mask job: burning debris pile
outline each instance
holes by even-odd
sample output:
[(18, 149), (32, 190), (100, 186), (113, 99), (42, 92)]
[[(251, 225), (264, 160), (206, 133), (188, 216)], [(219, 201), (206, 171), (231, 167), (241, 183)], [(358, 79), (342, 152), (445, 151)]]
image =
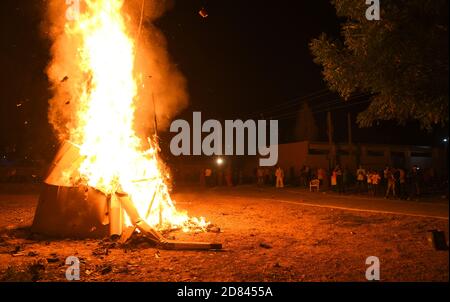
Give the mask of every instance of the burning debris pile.
[[(174, 247), (174, 243), (166, 240), (158, 231), (172, 229), (181, 229), (185, 231), (206, 230), (209, 224), (202, 218), (193, 218), (177, 210), (170, 196), (167, 185), (170, 177), (158, 155), (159, 150), (156, 138), (139, 135), (136, 129), (138, 106), (145, 106), (148, 91), (143, 89), (145, 85), (136, 55), (138, 49), (129, 28), (133, 28), (131, 17), (124, 12), (124, 0), (86, 0), (75, 20), (65, 20), (63, 30), (59, 34), (54, 45), (54, 57), (48, 72), (55, 85), (55, 97), (51, 102), (49, 117), (63, 143), (55, 158), (45, 182), (33, 224), (33, 231), (55, 236), (98, 237), (107, 235), (118, 236), (124, 241), (136, 230), (152, 241), (165, 247)], [(172, 78), (175, 90), (179, 88), (179, 76), (171, 77), (164, 66), (154, 65), (157, 78), (166, 78), (149, 87), (153, 93), (163, 95), (163, 91), (170, 91), (171, 87), (160, 88)], [(73, 56), (70, 62), (60, 50), (68, 50)], [(205, 248), (220, 248), (219, 245), (199, 244)], [(162, 62), (166, 60), (162, 53), (154, 50), (150, 55), (160, 54)], [(62, 110), (58, 102), (71, 105)], [(57, 112), (62, 112), (58, 120)]]

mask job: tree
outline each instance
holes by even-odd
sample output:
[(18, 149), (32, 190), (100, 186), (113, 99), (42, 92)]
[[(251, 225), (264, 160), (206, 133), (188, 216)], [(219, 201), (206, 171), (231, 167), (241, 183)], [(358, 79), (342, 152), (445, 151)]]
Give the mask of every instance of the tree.
[(303, 102), (302, 106), (299, 112), (297, 123), (295, 131), (296, 139), (301, 140), (307, 140), (312, 141), (317, 139), (318, 130), (314, 116), (312, 111), (309, 106), (307, 102)]
[(316, 63), (322, 66), (324, 78), (331, 90), (335, 91), (346, 100), (353, 94), (362, 92), (370, 94), (370, 103), (367, 109), (358, 115), (357, 120), (360, 127), (369, 127), (377, 120), (397, 120), (401, 125), (410, 120), (418, 120), (423, 128), (430, 130), (437, 124), (443, 126), (448, 123), (448, 98), (448, 0), (411, 0), (381, 1), (381, 20), (366, 20), (366, 10), (370, 7), (363, 0), (333, 0), (338, 17), (345, 19), (341, 26), (341, 38), (331, 38), (324, 33), (319, 37), (311, 41), (310, 48)]

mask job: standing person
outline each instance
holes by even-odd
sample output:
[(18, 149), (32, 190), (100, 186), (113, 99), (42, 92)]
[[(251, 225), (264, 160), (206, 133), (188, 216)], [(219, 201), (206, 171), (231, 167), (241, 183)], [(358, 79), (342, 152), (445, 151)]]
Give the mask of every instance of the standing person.
[(374, 195), (373, 187), (372, 185), (373, 171), (371, 170), (369, 170), (366, 177), (367, 182), (367, 186), (369, 195)]
[(373, 172), (371, 176), (372, 193), (373, 196), (377, 196), (378, 192), (379, 192), (379, 188), (381, 180), (381, 176), (380, 175), (377, 171), (373, 171)]
[(278, 166), (275, 173), (276, 179), (276, 188), (283, 188), (284, 186), (283, 180), (284, 174), (284, 173), (281, 167), (279, 166)]
[(268, 184), (272, 185), (273, 183), (271, 177), (271, 171), (267, 167), (263, 169), (263, 174), (264, 174), (263, 178), (263, 182), (264, 184)]
[(223, 170), (224, 169), (220, 168), (216, 170), (216, 185), (218, 186), (222, 186), (223, 184), (224, 175)]
[(399, 197), (400, 195), (399, 187), (400, 189), (399, 177), (400, 173), (399, 168), (393, 168), (392, 170), (392, 174), (394, 178), (395, 182), (395, 185), (396, 197)]
[(387, 187), (386, 191), (385, 198), (389, 198), (389, 195), (392, 190), (392, 195), (394, 199), (396, 197), (395, 188), (396, 182), (393, 169), (389, 169), (386, 175), (387, 177)]
[(433, 191), (437, 189), (436, 182), (436, 176), (434, 168), (430, 167), (428, 171), (430, 179), (430, 187)]
[(233, 185), (233, 180), (232, 182), (233, 175), (233, 171), (231, 165), (232, 164), (228, 164), (225, 170), (225, 178), (226, 184), (228, 187), (232, 187)]
[(419, 167), (416, 165), (414, 165), (411, 170), (410, 176), (411, 182), (411, 195), (414, 197), (418, 198), (420, 196), (421, 190), (420, 192), (419, 179), (420, 175), (419, 174)]
[(343, 174), (341, 169), (339, 165), (336, 165), (335, 172), (336, 172), (336, 176), (337, 188), (339, 193), (343, 193)]
[(211, 187), (212, 185), (212, 170), (210, 168), (206, 168), (204, 171), (205, 179), (206, 181), (205, 182), (207, 187)]
[(292, 165), (289, 169), (289, 178), (290, 178), (289, 182), (291, 186), (295, 186), (296, 184), (296, 180), (295, 169)]
[(319, 181), (321, 187), (322, 186), (324, 185), (325, 174), (325, 170), (323, 168), (319, 168), (317, 171), (317, 177)]
[(307, 187), (306, 174), (306, 167), (307, 166), (303, 165), (300, 170), (300, 185), (304, 187), (305, 188)]
[(431, 193), (435, 188), (436, 190), (435, 183), (435, 176), (434, 169), (432, 168), (428, 168), (422, 172), (421, 183), (423, 184), (422, 188), (427, 192)]
[(257, 185), (260, 186), (264, 185), (264, 169), (262, 167), (258, 167), (257, 170)]
[(388, 175), (390, 168), (389, 166), (385, 166), (384, 171), (383, 169), (383, 173), (382, 184), (381, 182), (384, 191), (388, 190), (387, 189), (387, 183)]
[(335, 170), (332, 171), (331, 180), (331, 185), (332, 191), (336, 192), (337, 180), (337, 175)]
[(205, 171), (202, 169), (201, 168), (200, 175), (200, 184), (202, 187), (206, 187)]
[(356, 172), (357, 176), (357, 192), (360, 193), (364, 192), (365, 190), (365, 184), (366, 170), (360, 165)]
[(350, 173), (347, 167), (344, 167), (343, 172), (343, 185), (342, 192), (345, 193), (348, 188), (350, 184)]
[(406, 197), (406, 174), (404, 169), (400, 168), (398, 170), (399, 174), (398, 181), (399, 184), (398, 189), (399, 193), (398, 191), (399, 196), (401, 199), (405, 199)]
[(307, 164), (305, 167), (305, 176), (306, 180), (305, 183), (305, 187), (308, 187), (311, 180), (311, 170), (309, 166)]

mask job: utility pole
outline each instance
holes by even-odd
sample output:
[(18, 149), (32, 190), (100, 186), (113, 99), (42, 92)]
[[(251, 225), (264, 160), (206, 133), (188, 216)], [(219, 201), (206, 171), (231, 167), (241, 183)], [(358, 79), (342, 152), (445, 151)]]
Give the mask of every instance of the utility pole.
[(153, 108), (154, 110), (154, 129), (156, 138), (158, 134), (157, 127), (157, 121), (156, 108), (154, 96), (153, 91), (152, 93)]
[(334, 167), (336, 154), (336, 151), (333, 144), (333, 127), (332, 122), (331, 113), (329, 110), (327, 113), (327, 129), (329, 148), (329, 168), (330, 172)]
[(348, 135), (348, 143), (350, 147), (352, 144), (352, 135), (351, 118), (351, 114), (349, 111), (347, 114), (347, 119)]
[[(348, 139), (349, 157), (352, 162), (353, 160), (353, 153), (352, 136), (352, 132), (351, 117), (351, 113), (349, 112), (348, 111), (347, 116)], [(356, 160), (355, 163), (356, 165)]]

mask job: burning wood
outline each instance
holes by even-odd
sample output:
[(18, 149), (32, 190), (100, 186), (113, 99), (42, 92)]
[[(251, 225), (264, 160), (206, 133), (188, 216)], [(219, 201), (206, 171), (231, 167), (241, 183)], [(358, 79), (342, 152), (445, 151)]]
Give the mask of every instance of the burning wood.
[[(89, 186), (83, 185), (79, 170), (83, 157), (79, 153), (78, 146), (66, 141), (61, 147), (52, 163), (41, 194), (32, 227), (32, 231), (58, 237), (91, 237), (120, 236), (119, 242), (124, 243), (129, 239), (136, 229), (143, 235), (162, 249), (172, 249), (176, 250), (185, 249), (201, 250), (210, 249), (221, 249), (221, 244), (168, 241), (154, 227), (164, 227), (163, 208), (161, 204), (156, 208), (157, 220), (152, 227), (147, 220), (150, 215), (160, 184), (156, 188), (143, 217), (139, 212), (128, 193), (118, 191), (107, 194)], [(197, 221), (189, 221), (192, 225), (186, 224), (185, 227), (189, 228), (195, 226)], [(142, 179), (133, 183), (146, 182), (152, 179)], [(205, 224), (205, 230), (209, 230), (210, 224)]]
[(170, 177), (158, 155), (159, 149), (157, 140), (138, 136), (135, 127), (136, 109), (144, 79), (143, 73), (136, 68), (137, 41), (129, 28), (132, 24), (125, 14), (122, 0), (87, 1), (82, 13), (73, 19), (67, 20), (63, 29), (64, 41), (71, 41), (75, 54), (69, 66), (65, 61), (55, 63), (62, 72), (55, 83), (59, 89), (66, 89), (65, 100), (71, 99), (71, 106), (63, 107), (70, 111), (70, 121), (63, 126), (68, 128), (65, 141), (52, 163), (38, 207), (33, 225), (33, 231), (62, 236), (123, 236), (124, 242), (136, 229), (150, 240), (159, 244), (167, 244), (166, 240), (158, 231), (176, 228), (185, 231), (199, 228), (205, 231), (208, 224), (203, 218), (191, 218), (184, 212), (177, 210), (167, 187)]

